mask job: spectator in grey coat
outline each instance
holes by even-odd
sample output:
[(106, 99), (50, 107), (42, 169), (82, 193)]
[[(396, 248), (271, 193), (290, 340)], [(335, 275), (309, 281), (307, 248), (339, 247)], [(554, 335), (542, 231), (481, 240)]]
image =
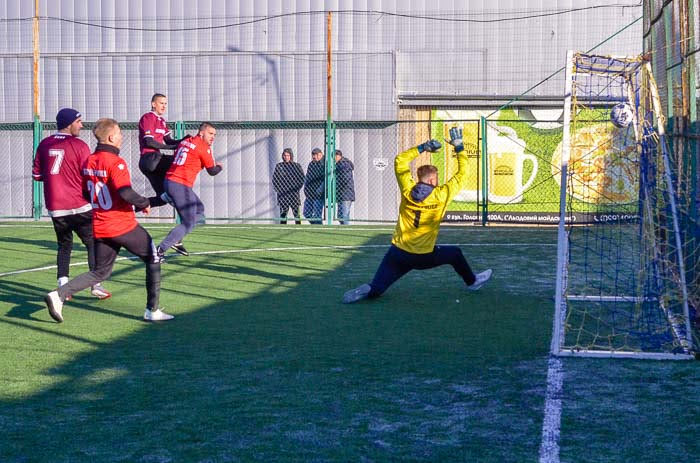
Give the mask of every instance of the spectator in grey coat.
[(350, 210), (352, 202), (355, 201), (355, 196), (353, 172), (354, 168), (352, 161), (344, 157), (342, 151), (338, 149), (335, 153), (336, 166), (335, 170), (336, 180), (336, 190), (337, 216), (341, 225), (345, 225), (349, 223)]
[(301, 219), (299, 214), (300, 198), (300, 191), (304, 184), (304, 174), (303, 169), (300, 164), (293, 161), (293, 153), (291, 148), (284, 148), (282, 155), (282, 161), (276, 165), (273, 174), (273, 186), (277, 194), (281, 220), (280, 223), (287, 224), (287, 214), (290, 207), (294, 215), (296, 224), (301, 224)]
[(311, 224), (322, 224), (324, 199), (325, 195), (325, 162), (322, 150), (319, 148), (312, 149), (312, 161), (308, 164), (304, 187), (305, 198), (304, 207), (304, 217), (308, 219)]

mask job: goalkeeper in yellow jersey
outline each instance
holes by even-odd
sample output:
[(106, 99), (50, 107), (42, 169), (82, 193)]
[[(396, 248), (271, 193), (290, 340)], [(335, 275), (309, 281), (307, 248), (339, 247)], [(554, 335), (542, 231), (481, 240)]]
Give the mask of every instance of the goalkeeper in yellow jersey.
[(436, 140), (431, 140), (401, 153), (395, 159), (394, 166), (401, 197), (399, 216), (392, 239), (392, 244), (386, 253), (372, 281), (346, 292), (343, 297), (343, 303), (353, 303), (366, 298), (375, 298), (384, 293), (391, 285), (408, 272), (415, 269), (428, 269), (447, 264), (451, 264), (470, 290), (477, 290), (489, 279), (492, 273), (491, 268), (475, 276), (458, 246), (436, 245), (440, 224), (447, 206), (463, 187), (467, 179), (467, 157), (463, 150), (462, 129), (451, 127), (449, 143), (453, 145), (457, 154), (458, 170), (448, 182), (438, 186), (438, 177), (437, 168), (432, 165), (424, 165), (417, 169), (418, 184), (414, 181), (410, 169), (410, 162), (424, 151), (436, 152), (442, 145)]

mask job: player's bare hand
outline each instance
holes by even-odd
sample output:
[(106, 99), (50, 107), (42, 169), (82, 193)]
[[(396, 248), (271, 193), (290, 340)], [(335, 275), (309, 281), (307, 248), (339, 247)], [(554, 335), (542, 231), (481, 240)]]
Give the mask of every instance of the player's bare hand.
[(149, 215), (151, 210), (151, 206), (150, 205), (139, 211), (145, 215)]

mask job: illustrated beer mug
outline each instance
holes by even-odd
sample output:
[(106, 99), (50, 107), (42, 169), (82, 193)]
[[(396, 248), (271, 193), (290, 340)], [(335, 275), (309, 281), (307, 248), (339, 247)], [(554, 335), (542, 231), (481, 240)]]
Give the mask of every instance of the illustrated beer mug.
[[(523, 199), (523, 193), (530, 187), (536, 176), (538, 168), (537, 158), (533, 155), (529, 154), (512, 152), (496, 152), (489, 154), (488, 161), (488, 185), (489, 193), (488, 198), (490, 202), (499, 203), (520, 203)], [(532, 170), (527, 181), (523, 185), (523, 177), (524, 163), (529, 160), (532, 164)]]

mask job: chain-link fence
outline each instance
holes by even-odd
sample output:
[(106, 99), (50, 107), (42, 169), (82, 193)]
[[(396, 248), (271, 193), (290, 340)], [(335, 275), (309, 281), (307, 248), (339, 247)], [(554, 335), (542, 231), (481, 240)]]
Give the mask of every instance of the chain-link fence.
[[(287, 220), (291, 223), (355, 224), (396, 221), (400, 199), (393, 167), (393, 158), (400, 152), (434, 137), (444, 143), (436, 153), (422, 153), (412, 164), (413, 173), (420, 165), (433, 164), (438, 168), (440, 183), (445, 182), (456, 173), (457, 164), (451, 145), (443, 142), (452, 126), (462, 127), (468, 159), (467, 183), (447, 209), (445, 220), (451, 222), (555, 223), (558, 217), (559, 171), (558, 155), (561, 141), (561, 124), (553, 110), (543, 113), (523, 109), (499, 111), (489, 119), (450, 119), (437, 110), (430, 112), (428, 120), (369, 122), (336, 122), (327, 127), (325, 122), (215, 123), (217, 134), (213, 147), (215, 157), (225, 168), (216, 178), (202, 173), (194, 188), (204, 203), (208, 220), (279, 223)], [(14, 124), (0, 127), (8, 164), (2, 175), (6, 176), (1, 187), (5, 192), (0, 199), (0, 217), (32, 217), (35, 205), (44, 203), (40, 189), (33, 188), (31, 177), (32, 145), (32, 124)], [(139, 169), (138, 129), (136, 123), (121, 123), (124, 139), (120, 154), (128, 163), (134, 188), (144, 195), (154, 194), (151, 186)], [(199, 122), (172, 123), (175, 137), (197, 133)], [(151, 220), (172, 221), (176, 215), (169, 205), (152, 211)], [(97, 143), (90, 131), (92, 124), (86, 123), (80, 137), (93, 149)], [(40, 139), (54, 132), (56, 124), (44, 123)], [(451, 111), (450, 116), (460, 115), (460, 111)], [(48, 213), (42, 207), (41, 217)]]
[(697, 311), (700, 320), (700, 128), (700, 117), (697, 110), (700, 105), (700, 61), (698, 57), (698, 31), (700, 27), (700, 4), (697, 0), (685, 2), (679, 1), (645, 0), (643, 33), (645, 53), (649, 56), (655, 79), (658, 85), (662, 108), (667, 120), (667, 135), (670, 142), (669, 154), (676, 188), (682, 234), (690, 301)]
[(33, 123), (19, 123), (17, 124), (2, 124), (0, 134), (0, 162), (2, 166), (0, 170), (0, 216), (7, 218), (15, 218), (32, 217), (32, 210), (34, 203), (34, 187), (31, 173), (32, 169)]

